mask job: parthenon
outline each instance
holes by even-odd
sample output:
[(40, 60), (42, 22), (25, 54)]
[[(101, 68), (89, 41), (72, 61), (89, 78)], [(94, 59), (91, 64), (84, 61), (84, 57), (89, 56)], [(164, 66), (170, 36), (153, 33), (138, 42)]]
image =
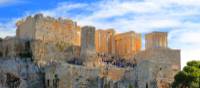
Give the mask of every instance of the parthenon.
[(123, 57), (128, 58), (130, 58), (134, 56), (134, 54), (135, 54), (141, 50), (141, 34), (135, 33), (136, 32), (119, 33), (117, 35), (113, 29), (109, 29), (107, 30), (97, 30), (96, 33), (96, 48), (97, 52), (102, 53), (107, 53), (112, 54)]

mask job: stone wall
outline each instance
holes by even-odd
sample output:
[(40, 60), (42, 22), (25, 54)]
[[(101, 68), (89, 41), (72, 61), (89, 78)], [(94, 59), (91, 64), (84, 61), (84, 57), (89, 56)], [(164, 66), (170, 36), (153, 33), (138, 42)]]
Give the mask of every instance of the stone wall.
[(59, 61), (68, 60), (75, 57), (79, 57), (80, 49), (76, 48), (79, 47), (80, 47), (80, 28), (76, 23), (71, 20), (67, 19), (60, 19), (62, 18), (57, 19), (46, 16), (48, 17), (46, 17), (41, 14), (38, 14), (34, 16), (30, 16), (25, 19), (20, 21), (16, 24), (18, 28), (17, 29), (16, 35), (18, 39), (29, 41), (34, 41), (31, 43), (33, 56), (36, 62), (43, 64), (47, 64), (50, 62), (55, 62)]
[(2, 55), (0, 56), (3, 57), (9, 57), (13, 58), (18, 57), (32, 57), (31, 54), (31, 48), (30, 44), (27, 43), (29, 42), (22, 40), (21, 40), (15, 37), (8, 37), (3, 40), (2, 41), (0, 45), (1, 45), (2, 49), (0, 51)]
[(79, 45), (80, 47), (80, 28), (76, 23), (69, 19), (56, 19), (49, 17), (38, 16), (38, 18), (36, 14), (35, 18), (37, 18), (36, 26), (34, 27), (36, 27), (35, 31), (36, 29), (35, 36), (36, 34), (35, 39), (36, 40), (42, 40), (42, 41), (50, 43), (55, 42), (59, 42), (61, 41), (70, 43), (74, 45)]
[(36, 29), (35, 31), (36, 26), (35, 28), (36, 23), (36, 19), (37, 20), (35, 16), (34, 18), (30, 16), (25, 19), (23, 19), (17, 22), (16, 25), (17, 26), (16, 35), (17, 38), (27, 40), (31, 40), (35, 39), (35, 35)]
[(153, 49), (148, 49), (138, 53), (139, 54), (136, 54), (134, 58), (136, 61), (136, 63), (138, 63), (136, 68), (138, 69), (134, 72), (138, 72), (136, 73), (135, 73), (137, 78), (135, 79), (138, 80), (139, 80), (138, 83), (139, 88), (146, 88), (144, 87), (148, 86), (148, 88), (153, 88), (154, 86), (158, 86), (158, 88), (170, 88), (170, 86), (172, 83), (174, 79), (175, 74), (181, 69), (180, 62), (180, 50), (174, 50), (166, 48), (151, 48)]

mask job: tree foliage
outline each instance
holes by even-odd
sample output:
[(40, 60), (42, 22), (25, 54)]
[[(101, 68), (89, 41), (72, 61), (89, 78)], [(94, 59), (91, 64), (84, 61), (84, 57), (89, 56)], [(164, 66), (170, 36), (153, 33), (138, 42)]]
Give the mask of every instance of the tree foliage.
[(173, 88), (200, 88), (200, 61), (191, 61), (186, 64), (188, 65), (184, 67), (182, 71), (181, 71), (175, 76), (175, 80), (173, 84)]
[(128, 87), (129, 88), (134, 88), (130, 83)]

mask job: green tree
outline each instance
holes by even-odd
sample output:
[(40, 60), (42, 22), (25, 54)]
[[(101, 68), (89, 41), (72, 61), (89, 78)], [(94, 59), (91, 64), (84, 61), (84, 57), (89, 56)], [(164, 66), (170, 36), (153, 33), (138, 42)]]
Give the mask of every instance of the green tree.
[(128, 87), (129, 88), (134, 88), (130, 83)]
[(188, 65), (184, 67), (184, 69), (177, 74), (176, 74), (174, 83), (173, 84), (173, 88), (200, 88), (200, 61), (191, 61), (186, 64)]

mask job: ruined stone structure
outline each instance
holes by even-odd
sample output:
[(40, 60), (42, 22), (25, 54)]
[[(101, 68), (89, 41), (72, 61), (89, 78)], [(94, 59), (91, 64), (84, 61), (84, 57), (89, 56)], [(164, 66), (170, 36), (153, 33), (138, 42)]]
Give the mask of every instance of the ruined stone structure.
[(96, 36), (95, 41), (96, 47), (96, 51), (99, 53), (106, 53), (111, 54), (112, 53), (112, 49), (114, 45), (113, 46), (113, 41), (112, 41), (114, 37), (115, 33), (114, 29), (109, 29), (107, 30), (97, 30), (95, 36), (96, 34), (95, 38)]
[(0, 38), (0, 87), (3, 88), (64, 88), (133, 88), (170, 88), (174, 79), (174, 75), (180, 70), (180, 50), (176, 49), (171, 49), (168, 47), (167, 34), (166, 32), (156, 32), (150, 33), (145, 36), (145, 47), (146, 46), (145, 50), (141, 50), (142, 41), (141, 38), (141, 34), (133, 32), (117, 33), (112, 29), (106, 30), (95, 30), (95, 27), (89, 26), (79, 27), (74, 21), (63, 19), (56, 19), (49, 17), (45, 17), (40, 14), (28, 17), (24, 20), (18, 21), (16, 25), (17, 25), (16, 37), (8, 37), (2, 40)]
[(126, 32), (128, 33), (124, 33), (118, 34), (114, 36), (114, 40), (112, 41), (114, 41), (114, 45), (113, 52), (115, 55), (118, 55), (125, 58), (132, 58), (135, 54), (141, 50), (141, 35), (134, 32)]
[(85, 63), (85, 61), (88, 62), (93, 61), (95, 58), (96, 51), (95, 46), (95, 27), (87, 26), (86, 26), (82, 28), (81, 35), (81, 49), (80, 56)]
[(146, 34), (145, 37), (146, 42), (145, 45), (146, 49), (153, 48), (167, 48), (168, 44), (167, 46), (168, 43), (167, 38), (167, 32), (151, 32), (153, 33)]
[(112, 29), (108, 29), (110, 30), (97, 30), (96, 33), (96, 49), (98, 53), (101, 53), (112, 54), (120, 57), (127, 58), (125, 59), (129, 58), (129, 59), (133, 57), (135, 54), (141, 50), (141, 34), (135, 33), (136, 32), (131, 32), (115, 34), (115, 31)]
[(45, 64), (47, 60), (48, 62), (53, 60), (66, 59), (66, 57), (71, 57), (69, 56), (77, 57), (79, 56), (79, 52), (77, 47), (81, 46), (80, 45), (80, 27), (74, 22), (72, 20), (64, 19), (58, 18), (60, 19), (56, 19), (49, 17), (45, 17), (41, 14), (38, 14), (33, 17), (31, 16), (28, 17), (24, 20), (18, 21), (17, 25), (17, 29), (16, 36), (18, 39), (29, 41), (33, 41), (31, 43), (33, 47), (32, 49), (33, 55), (37, 62), (40, 62), (41, 64)]
[(21, 57), (31, 57), (31, 49), (30, 51), (31, 45), (30, 46), (29, 42), (22, 40), (18, 39), (15, 37), (6, 37), (0, 44), (1, 49), (0, 52), (1, 55), (0, 56), (3, 57), (8, 57), (12, 58)]
[(22, 58), (0, 58), (0, 88), (44, 88), (43, 77), (43, 75), (41, 71), (38, 66), (37, 66), (33, 63), (32, 63), (30, 58), (27, 58), (22, 60)]

